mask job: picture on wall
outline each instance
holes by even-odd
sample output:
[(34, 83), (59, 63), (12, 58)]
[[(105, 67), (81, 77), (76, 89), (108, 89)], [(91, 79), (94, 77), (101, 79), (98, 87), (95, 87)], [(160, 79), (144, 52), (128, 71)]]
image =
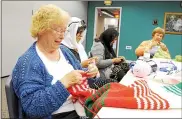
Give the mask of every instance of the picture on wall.
[(164, 16), (164, 25), (165, 33), (168, 34), (182, 34), (182, 13), (167, 12), (166, 12)]

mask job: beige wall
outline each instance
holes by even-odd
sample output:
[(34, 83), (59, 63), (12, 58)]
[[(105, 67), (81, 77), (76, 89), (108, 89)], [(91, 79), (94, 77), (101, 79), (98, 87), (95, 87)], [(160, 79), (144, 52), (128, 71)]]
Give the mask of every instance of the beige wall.
[[(35, 40), (30, 36), (30, 31), (29, 33), (31, 19), (32, 15), (32, 10), (37, 10), (41, 5), (50, 4), (54, 4), (67, 11), (71, 16), (78, 17), (86, 21), (87, 21), (87, 6), (88, 2), (86, 1), (3, 1), (2, 4), (2, 27), (1, 25), (2, 31), (2, 40), (3, 46), (2, 44), (2, 49), (0, 48), (2, 51), (2, 64), (1, 66), (3, 67), (2, 72), (2, 76), (10, 75), (18, 59), (31, 45)], [(66, 6), (69, 5), (69, 7)], [(86, 42), (82, 43), (85, 44), (85, 43)]]
[(102, 16), (98, 16), (97, 23), (97, 29), (96, 34), (98, 38), (100, 35), (104, 30), (104, 20), (105, 16), (103, 14)]
[(109, 25), (114, 25), (114, 27), (118, 27), (118, 19), (116, 18), (111, 18), (104, 15), (100, 16), (98, 16), (97, 21), (97, 29), (96, 34), (98, 38), (103, 31), (104, 31), (104, 26), (107, 30), (108, 26)]

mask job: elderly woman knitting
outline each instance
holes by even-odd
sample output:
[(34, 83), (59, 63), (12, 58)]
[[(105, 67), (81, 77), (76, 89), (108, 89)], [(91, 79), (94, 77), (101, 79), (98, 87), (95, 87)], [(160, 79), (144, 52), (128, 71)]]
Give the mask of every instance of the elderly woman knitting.
[[(49, 5), (45, 5), (39, 8), (32, 17), (31, 34), (36, 40), (28, 50), (19, 58), (15, 67), (13, 71), (12, 77), (12, 81), (14, 90), (20, 101), (21, 107), (27, 118), (53, 118), (76, 119), (81, 118), (75, 110), (75, 107), (70, 97), (70, 93), (72, 93), (75, 91), (70, 87), (76, 86), (81, 84), (85, 81), (85, 77), (90, 78), (95, 77), (98, 71), (85, 74), (81, 66), (72, 53), (64, 46), (60, 45), (64, 38), (64, 34), (70, 17), (68, 13), (54, 5), (50, 4)], [(88, 87), (84, 87), (84, 89), (88, 89)]]
[(169, 58), (167, 59), (171, 58), (167, 47), (162, 41), (165, 35), (165, 31), (162, 28), (158, 27), (154, 29), (152, 33), (152, 39), (150, 40), (144, 41), (136, 48), (135, 52), (138, 57), (141, 56), (143, 56), (145, 52), (149, 52), (151, 57), (152, 59), (152, 57), (161, 58)]

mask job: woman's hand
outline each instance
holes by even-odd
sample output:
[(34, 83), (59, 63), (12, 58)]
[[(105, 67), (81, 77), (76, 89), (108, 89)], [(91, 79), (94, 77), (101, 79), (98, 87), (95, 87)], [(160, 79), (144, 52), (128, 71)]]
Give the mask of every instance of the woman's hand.
[(121, 56), (117, 57), (122, 59), (120, 60), (126, 61), (125, 57), (124, 56)]
[(112, 61), (114, 63), (119, 63), (123, 60), (120, 58), (113, 58)]
[(163, 51), (167, 51), (167, 48), (165, 44), (161, 43), (160, 42), (160, 46)]
[(61, 80), (60, 78), (60, 82), (66, 87), (64, 88), (69, 88), (71, 86), (76, 84), (80, 84), (81, 83), (83, 79), (82, 74), (86, 73), (85, 72), (81, 70), (74, 70), (64, 76)]
[(94, 57), (90, 58), (81, 62), (81, 66), (84, 68), (87, 68), (90, 63), (94, 61), (96, 64), (98, 62), (98, 58), (97, 57)]
[(96, 75), (100, 72), (99, 71), (96, 65), (94, 64), (89, 64), (88, 69), (88, 73), (87, 71), (88, 78), (92, 78), (97, 76)]
[(85, 60), (81, 62), (81, 66), (84, 68), (88, 67), (89, 61), (91, 60), (88, 59), (86, 60)]
[(149, 51), (152, 47), (159, 45), (159, 42), (153, 41), (151, 41), (151, 43), (149, 47)]

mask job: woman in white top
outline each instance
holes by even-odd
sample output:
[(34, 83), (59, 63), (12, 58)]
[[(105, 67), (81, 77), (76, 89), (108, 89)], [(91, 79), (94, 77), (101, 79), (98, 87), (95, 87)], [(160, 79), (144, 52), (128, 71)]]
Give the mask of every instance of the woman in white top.
[(83, 45), (84, 44), (82, 44), (85, 39), (86, 33), (86, 25), (84, 21), (85, 20), (82, 20), (76, 17), (72, 17), (69, 22), (68, 25), (67, 29), (65, 33), (65, 37), (62, 43), (64, 45), (70, 49), (70, 50), (80, 62), (82, 66), (82, 67), (87, 68), (89, 64), (92, 60), (97, 60), (97, 58), (96, 57), (88, 59), (88, 57)]

